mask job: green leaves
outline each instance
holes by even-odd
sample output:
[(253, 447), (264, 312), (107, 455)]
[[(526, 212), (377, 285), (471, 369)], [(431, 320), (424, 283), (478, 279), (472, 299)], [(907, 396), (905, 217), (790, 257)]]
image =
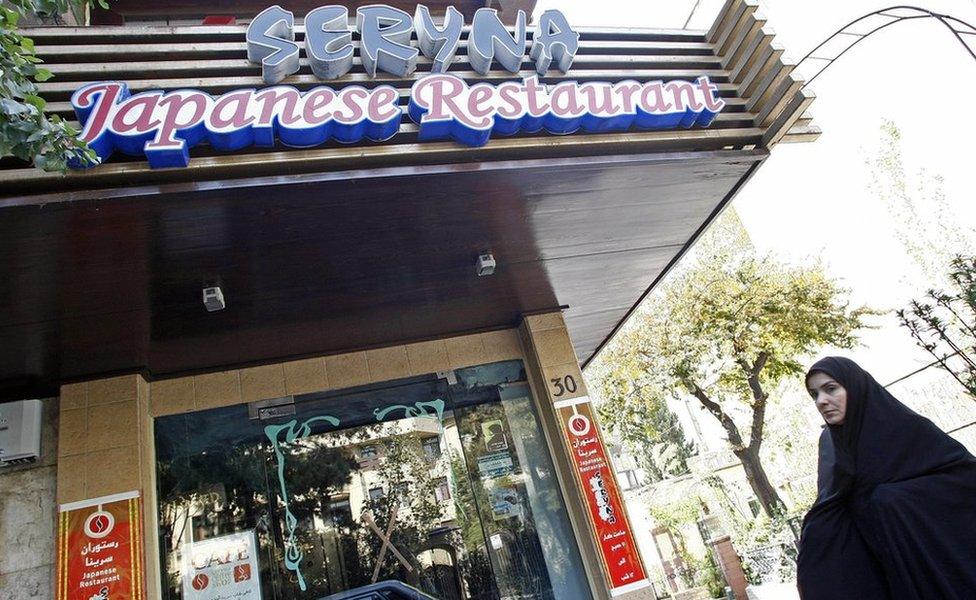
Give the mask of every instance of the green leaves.
[(35, 95), (29, 95), (24, 98), (24, 101), (37, 109), (38, 112), (43, 111), (44, 107), (46, 106), (46, 102), (40, 97)]
[(44, 16), (63, 14), (73, 7), (84, 8), (88, 0), (13, 0), (7, 4), (0, 6), (0, 100), (0, 157), (13, 156), (33, 163), (36, 167), (50, 171), (66, 172), (71, 161), (86, 165), (97, 164), (98, 158), (78, 137), (80, 133), (57, 116), (49, 117), (44, 113), (45, 101), (40, 97), (37, 83), (53, 78), (51, 71), (37, 66), (42, 60), (35, 55), (34, 41), (18, 33), (16, 28), (22, 15), (31, 12)]
[[(646, 366), (658, 374), (664, 386), (677, 391), (692, 381), (714, 398), (751, 406), (755, 395), (749, 385), (750, 372), (759, 365), (758, 380), (764, 386), (775, 385), (786, 377), (801, 374), (804, 369), (801, 359), (823, 346), (852, 347), (856, 342), (856, 331), (865, 326), (864, 317), (872, 313), (863, 309), (851, 310), (845, 299), (847, 292), (825, 274), (819, 264), (796, 266), (779, 263), (771, 257), (758, 255), (750, 248), (737, 243), (723, 244), (707, 239), (689, 264), (664, 284), (654, 298), (652, 306), (634, 324), (643, 331), (643, 345), (648, 347)], [(718, 233), (728, 226), (718, 224)]]
[(9, 9), (2, 5), (0, 5), (0, 26), (4, 29), (12, 29), (16, 27), (19, 21), (21, 15), (17, 11)]
[(826, 275), (820, 264), (794, 266), (756, 253), (733, 211), (727, 211), (708, 231), (671, 276), (650, 297), (589, 370), (605, 403), (601, 408), (602, 419), (633, 449), (634, 456), (645, 456), (649, 472), (667, 463), (667, 454), (657, 447), (670, 423), (664, 413), (669, 402), (690, 401), (703, 408), (722, 426), (729, 448), (743, 455), (755, 457), (747, 478), (764, 507), (779, 503), (774, 490), (770, 490), (759, 459), (770, 392), (788, 379), (802, 374), (809, 356), (824, 346), (851, 347), (857, 343), (857, 331), (865, 326), (864, 318), (874, 312), (866, 309), (850, 309), (846, 290)]

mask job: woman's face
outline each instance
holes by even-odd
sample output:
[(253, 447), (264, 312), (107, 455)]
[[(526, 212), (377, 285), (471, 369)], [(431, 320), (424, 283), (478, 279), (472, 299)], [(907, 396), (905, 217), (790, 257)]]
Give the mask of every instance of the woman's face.
[(838, 382), (824, 372), (815, 372), (807, 380), (808, 391), (814, 400), (818, 410), (828, 425), (840, 425), (844, 423), (847, 404), (847, 392)]

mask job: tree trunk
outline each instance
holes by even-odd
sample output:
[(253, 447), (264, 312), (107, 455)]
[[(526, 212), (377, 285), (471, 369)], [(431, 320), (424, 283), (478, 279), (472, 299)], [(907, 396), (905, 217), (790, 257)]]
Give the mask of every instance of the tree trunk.
[(747, 478), (765, 514), (770, 517), (785, 513), (785, 505), (770, 481), (761, 463), (758, 450), (747, 448), (733, 451), (741, 462)]

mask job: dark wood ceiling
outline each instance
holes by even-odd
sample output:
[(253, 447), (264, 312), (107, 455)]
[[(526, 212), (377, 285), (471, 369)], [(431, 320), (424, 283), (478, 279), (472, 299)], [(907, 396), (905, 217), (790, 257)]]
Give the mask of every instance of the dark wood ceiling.
[[(515, 325), (522, 314), (568, 306), (566, 318), (581, 358), (587, 358), (765, 154), (760, 151), (727, 151), (648, 156), (611, 156), (392, 169), (248, 180), (204, 190), (187, 183), (168, 188), (77, 194), (63, 201), (4, 208), (0, 226), (0, 386), (7, 397), (49, 391), (58, 381), (139, 370), (152, 377), (342, 351)], [(200, 299), (203, 286), (220, 284), (226, 294), (227, 310), (207, 314)], [(494, 276), (477, 278), (474, 261), (481, 250), (491, 250), (500, 264)]]

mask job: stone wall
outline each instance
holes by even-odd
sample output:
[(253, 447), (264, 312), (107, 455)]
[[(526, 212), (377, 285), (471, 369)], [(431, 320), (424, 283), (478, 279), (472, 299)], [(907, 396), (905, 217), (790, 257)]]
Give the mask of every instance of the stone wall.
[(58, 398), (43, 400), (43, 423), (40, 459), (34, 464), (0, 468), (0, 549), (0, 598), (5, 600), (41, 599), (46, 600), (53, 598), (51, 587), (54, 578), (57, 460)]

